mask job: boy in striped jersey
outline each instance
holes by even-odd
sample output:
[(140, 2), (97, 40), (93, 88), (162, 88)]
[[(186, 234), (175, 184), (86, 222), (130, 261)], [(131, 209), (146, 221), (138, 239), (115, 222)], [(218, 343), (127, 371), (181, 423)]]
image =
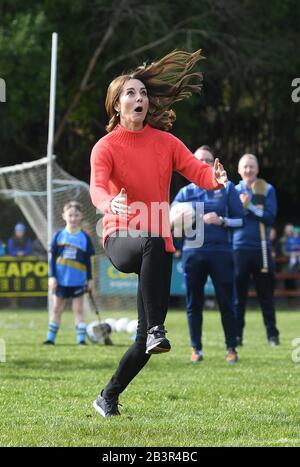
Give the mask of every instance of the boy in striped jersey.
[(82, 210), (81, 205), (77, 202), (71, 201), (64, 205), (62, 216), (66, 223), (66, 227), (58, 231), (54, 237), (51, 246), (51, 257), (49, 267), (49, 287), (54, 292), (52, 316), (48, 326), (48, 333), (47, 338), (44, 344), (54, 344), (61, 320), (61, 316), (64, 309), (66, 298), (72, 298), (72, 307), (75, 319), (77, 343), (80, 345), (85, 345), (86, 326), (84, 322), (83, 297), (87, 287), (89, 291), (92, 287), (92, 276), (91, 257), (95, 254), (93, 245), (91, 240), (87, 233), (80, 229), (82, 218)]

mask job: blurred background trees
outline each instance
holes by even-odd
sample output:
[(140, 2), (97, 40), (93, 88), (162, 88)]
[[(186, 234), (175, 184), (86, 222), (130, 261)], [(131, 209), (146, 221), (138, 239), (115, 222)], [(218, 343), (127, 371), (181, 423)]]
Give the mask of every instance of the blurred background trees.
[[(176, 105), (177, 120), (172, 131), (192, 150), (204, 143), (213, 146), (225, 165), (232, 180), (238, 182), (237, 161), (242, 154), (249, 151), (257, 154), (261, 165), (261, 175), (277, 187), (281, 222), (290, 221), (297, 222), (300, 193), (299, 179), (300, 153), (300, 105), (291, 101), (292, 80), (300, 75), (300, 3), (296, 0), (273, 0), (269, 3), (258, 0), (200, 0), (194, 1), (172, 0), (93, 0), (86, 2), (79, 0), (26, 0), (0, 0), (0, 77), (5, 79), (7, 87), (7, 102), (0, 105), (0, 154), (1, 166), (32, 160), (46, 155), (47, 140), (51, 34), (55, 30), (59, 37), (55, 154), (60, 164), (72, 174), (89, 181), (89, 157), (93, 144), (106, 133), (105, 128), (107, 121), (104, 105), (107, 86), (116, 75), (128, 71), (144, 61), (150, 62), (175, 49), (195, 50), (201, 47), (206, 58), (198, 64), (204, 76), (202, 95)], [(172, 195), (186, 182), (179, 175), (175, 175), (172, 184)]]

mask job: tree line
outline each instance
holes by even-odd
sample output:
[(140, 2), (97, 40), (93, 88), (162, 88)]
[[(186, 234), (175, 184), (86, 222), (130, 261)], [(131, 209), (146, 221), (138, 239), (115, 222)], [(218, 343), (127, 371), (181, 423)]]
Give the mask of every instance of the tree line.
[[(226, 167), (232, 180), (237, 181), (237, 161), (244, 152), (254, 152), (260, 160), (262, 176), (275, 185), (279, 195), (280, 217), (285, 221), (295, 216), (300, 192), (299, 184), (300, 146), (300, 104), (292, 100), (292, 81), (300, 75), (300, 3), (296, 0), (275, 0), (264, 2), (260, 0), (200, 0), (189, 2), (181, 0), (93, 0), (86, 2), (79, 0), (26, 0), (1, 0), (0, 5), (0, 77), (6, 81), (6, 103), (0, 103), (0, 146), (1, 166), (31, 160), (45, 155), (47, 143), (51, 34), (54, 30), (59, 34), (55, 150), (59, 164), (75, 176), (88, 180), (90, 151), (95, 142), (106, 133), (105, 126), (107, 122), (104, 104), (108, 84), (117, 75), (145, 61), (150, 62), (175, 49), (194, 50), (201, 48), (206, 59), (199, 62), (199, 68), (203, 73), (203, 90), (201, 97), (195, 96), (173, 108), (178, 116), (172, 131), (192, 150), (202, 144), (212, 145)], [(172, 181), (172, 195), (186, 182), (177, 174)]]

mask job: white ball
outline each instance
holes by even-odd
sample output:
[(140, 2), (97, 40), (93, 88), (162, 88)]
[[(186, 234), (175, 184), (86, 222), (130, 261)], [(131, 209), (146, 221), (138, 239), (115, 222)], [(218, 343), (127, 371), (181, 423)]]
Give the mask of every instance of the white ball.
[(129, 322), (129, 320), (126, 316), (126, 318), (122, 318), (118, 320), (117, 319), (116, 326), (116, 331), (119, 332), (126, 332), (127, 326)]
[(104, 339), (103, 332), (101, 332), (100, 324), (98, 320), (92, 322), (87, 325), (86, 330), (87, 336), (91, 342), (96, 344), (102, 342)]
[(105, 318), (105, 323), (108, 323), (110, 325), (112, 332), (116, 331), (116, 324), (117, 320), (112, 318), (107, 318), (106, 320)]
[(178, 232), (182, 232), (184, 230), (191, 229), (193, 224), (195, 220), (195, 211), (192, 205), (192, 203), (188, 202), (179, 202), (172, 206), (170, 212), (170, 222), (171, 224), (177, 232), (178, 237)]
[(136, 320), (132, 320), (128, 323), (127, 327), (127, 331), (129, 334), (133, 334), (136, 333), (138, 321)]

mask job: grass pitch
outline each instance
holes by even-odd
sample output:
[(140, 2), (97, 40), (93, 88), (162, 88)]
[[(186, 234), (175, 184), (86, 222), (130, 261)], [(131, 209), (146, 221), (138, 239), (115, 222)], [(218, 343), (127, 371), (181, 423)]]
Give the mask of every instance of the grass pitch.
[[(112, 334), (115, 346), (91, 345), (79, 348), (75, 343), (72, 313), (65, 312), (56, 345), (52, 347), (40, 345), (46, 336), (47, 312), (0, 311), (0, 336), (6, 343), (6, 363), (0, 363), (0, 382), (1, 418), (0, 446), (70, 446), (125, 447), (142, 446), (146, 447), (256, 446), (300, 446), (300, 421), (299, 398), (300, 364), (293, 361), (292, 352), (299, 357), (300, 353), (292, 344), (293, 339), (300, 337), (300, 316), (298, 312), (281, 311), (277, 313), (278, 326), (281, 332), (281, 345), (277, 347), (267, 346), (260, 312), (248, 312), (244, 346), (239, 351), (240, 362), (234, 366), (225, 362), (224, 339), (221, 328), (220, 317), (217, 312), (206, 312), (204, 319), (204, 346), (205, 360), (197, 364), (189, 363), (190, 353), (185, 312), (169, 311), (166, 325), (173, 350), (168, 354), (152, 356), (149, 363), (120, 397), (122, 417), (104, 419), (93, 410), (92, 402), (113, 373), (120, 358), (130, 344), (130, 337), (127, 333)], [(107, 313), (105, 317), (124, 317), (135, 318), (134, 312)]]

